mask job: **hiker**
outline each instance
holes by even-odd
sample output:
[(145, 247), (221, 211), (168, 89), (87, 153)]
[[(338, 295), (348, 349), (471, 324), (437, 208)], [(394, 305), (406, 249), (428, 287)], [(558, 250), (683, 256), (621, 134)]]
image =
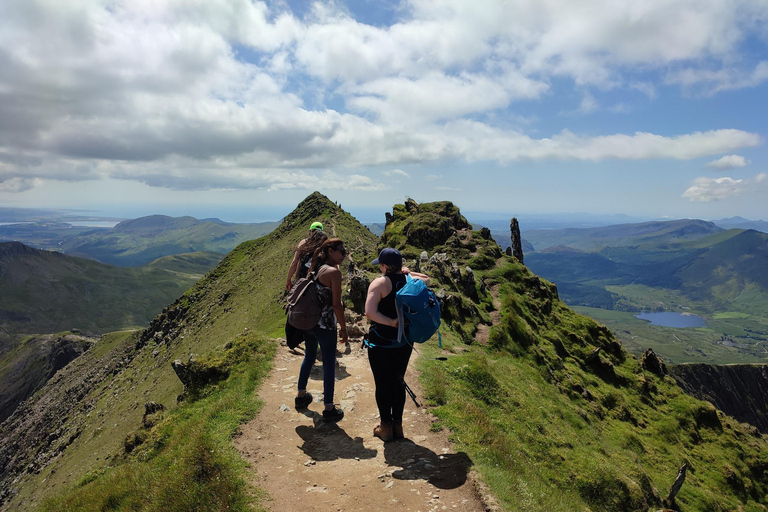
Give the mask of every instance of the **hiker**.
[(328, 238), (327, 234), (323, 230), (323, 223), (315, 221), (311, 225), (307, 237), (300, 241), (295, 250), (293, 258), (289, 268), (286, 280), (286, 291), (290, 290), (294, 281), (306, 276), (312, 256), (315, 250), (321, 246)]
[(321, 417), (324, 422), (337, 422), (345, 416), (342, 410), (335, 408), (333, 401), (335, 378), (336, 348), (337, 338), (336, 323), (340, 324), (339, 332), (341, 336), (340, 342), (348, 344), (348, 337), (344, 315), (344, 307), (341, 296), (341, 272), (338, 267), (348, 253), (341, 239), (333, 238), (327, 240), (315, 251), (309, 272), (316, 272), (320, 299), (323, 307), (319, 322), (314, 328), (302, 331), (306, 342), (304, 359), (300, 368), (295, 405), (296, 409), (305, 409), (312, 401), (312, 396), (306, 389), (311, 370), (315, 361), (318, 345), (322, 351), (324, 410)]
[[(307, 276), (314, 252), (327, 240), (328, 236), (323, 230), (323, 224), (319, 222), (313, 222), (310, 227), (309, 233), (307, 237), (299, 242), (295, 250), (293, 258), (289, 268), (286, 280), (286, 290), (290, 291), (294, 281)], [(285, 332), (287, 346), (292, 350), (299, 346), (304, 340), (303, 331), (295, 328), (286, 321)]]
[(380, 416), (380, 424), (374, 428), (373, 435), (385, 442), (404, 438), (402, 420), (406, 397), (403, 380), (413, 348), (409, 343), (398, 342), (398, 324), (395, 300), (396, 293), (407, 281), (406, 275), (424, 281), (427, 285), (430, 279), (427, 275), (411, 271), (402, 265), (403, 260), (400, 252), (393, 248), (385, 248), (371, 264), (378, 265), (383, 275), (373, 280), (369, 286), (365, 306), (365, 314), (372, 323), (366, 338), (371, 344), (368, 349), (368, 356), (375, 383), (375, 396)]

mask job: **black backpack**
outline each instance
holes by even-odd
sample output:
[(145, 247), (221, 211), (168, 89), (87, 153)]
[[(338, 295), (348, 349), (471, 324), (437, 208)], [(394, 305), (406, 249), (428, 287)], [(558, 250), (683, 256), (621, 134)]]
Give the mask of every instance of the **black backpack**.
[(288, 323), (295, 328), (303, 330), (307, 330), (311, 329), (317, 325), (321, 317), (323, 306), (320, 299), (318, 287), (316, 282), (317, 272), (313, 272), (308, 275), (296, 281), (288, 294), (286, 301), (285, 309), (288, 316)]

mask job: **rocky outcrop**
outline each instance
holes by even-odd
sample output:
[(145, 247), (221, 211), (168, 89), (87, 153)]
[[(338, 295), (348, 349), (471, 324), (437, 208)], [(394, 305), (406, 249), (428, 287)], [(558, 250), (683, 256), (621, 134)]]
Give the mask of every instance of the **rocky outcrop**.
[(668, 374), (668, 371), (662, 359), (657, 356), (653, 350), (649, 348), (641, 355), (641, 365), (644, 369), (662, 377)]
[(347, 277), (348, 283), (347, 296), (352, 303), (352, 310), (359, 314), (364, 314), (364, 307), (367, 295), (367, 291), (370, 284), (370, 280), (364, 271), (358, 268), (354, 262), (350, 264)]
[(699, 399), (709, 401), (717, 408), (740, 421), (753, 425), (763, 433), (768, 433), (768, 365), (729, 365), (683, 364), (669, 367), (669, 372), (685, 392)]
[(520, 263), (524, 263), (524, 257), (522, 249), (522, 239), (520, 234), (520, 230), (518, 220), (514, 217), (510, 221), (511, 243), (511, 250), (512, 254)]

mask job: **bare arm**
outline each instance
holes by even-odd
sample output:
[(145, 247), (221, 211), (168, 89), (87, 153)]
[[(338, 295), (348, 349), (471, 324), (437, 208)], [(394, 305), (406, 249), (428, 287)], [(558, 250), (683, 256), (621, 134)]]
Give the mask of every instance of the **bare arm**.
[(378, 311), (378, 307), (380, 300), (391, 292), (391, 284), (390, 280), (384, 277), (380, 277), (375, 279), (369, 286), (365, 306), (365, 315), (371, 320), (381, 325), (397, 327), (398, 323), (397, 318), (389, 318)]
[(340, 326), (340, 333), (341, 337), (339, 341), (343, 343), (348, 343), (348, 336), (344, 314), (344, 306), (342, 301), (341, 278), (341, 272), (336, 268), (332, 268), (332, 270), (327, 271), (323, 276), (325, 279), (327, 276), (332, 292), (332, 299), (333, 309), (337, 320)]
[(286, 280), (286, 290), (290, 290), (292, 285), (292, 280), (296, 274), (297, 276), (299, 261), (298, 254), (298, 250), (304, 243), (303, 239), (298, 245), (296, 250), (295, 250), (293, 258), (288, 270), (288, 274)]
[(425, 282), (428, 285), (430, 282), (430, 277), (425, 274), (417, 272), (412, 271), (407, 267), (402, 267), (402, 273), (410, 276), (415, 279), (418, 279)]

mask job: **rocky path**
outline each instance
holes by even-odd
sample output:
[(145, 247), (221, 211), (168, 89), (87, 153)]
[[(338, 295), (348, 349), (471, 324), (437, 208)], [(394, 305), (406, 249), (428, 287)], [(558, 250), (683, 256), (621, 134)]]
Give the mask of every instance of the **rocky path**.
[[(471, 474), (471, 460), (463, 453), (455, 453), (445, 434), (430, 432), (431, 417), (409, 399), (404, 416), (405, 440), (383, 443), (371, 434), (378, 420), (374, 397), (374, 387), (366, 353), (358, 343), (351, 343), (338, 358), (335, 400), (345, 412), (345, 418), (337, 424), (322, 424), (322, 370), (318, 361), (311, 376), (308, 389), (315, 398), (308, 410), (296, 411), (293, 407), (298, 372), (303, 356), (281, 346), (272, 372), (258, 393), (265, 403), (260, 415), (244, 426), (234, 442), (252, 468), (254, 485), (268, 492), (267, 507), (273, 511), (394, 511), (435, 512), (445, 510), (468, 512), (487, 510), (478, 496)], [(422, 396), (416, 373), (410, 368), (406, 380), (418, 396)]]

